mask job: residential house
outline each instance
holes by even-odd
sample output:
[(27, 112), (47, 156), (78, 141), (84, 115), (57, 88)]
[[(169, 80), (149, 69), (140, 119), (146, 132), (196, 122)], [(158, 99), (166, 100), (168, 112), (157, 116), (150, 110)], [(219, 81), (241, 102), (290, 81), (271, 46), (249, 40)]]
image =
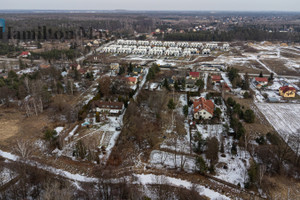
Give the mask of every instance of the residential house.
[(112, 115), (121, 115), (124, 110), (124, 103), (122, 102), (115, 102), (101, 101), (97, 101), (93, 103), (94, 111), (97, 112)]
[(39, 67), (41, 69), (45, 69), (50, 68), (50, 65), (48, 64), (40, 64)]
[(210, 100), (206, 100), (205, 98), (201, 97), (200, 98), (193, 101), (193, 106), (194, 118), (197, 119), (201, 119), (199, 118), (206, 119), (211, 119), (213, 117), (214, 107), (214, 103)]
[(136, 67), (134, 68), (133, 69), (133, 73), (136, 75), (143, 73), (143, 68), (141, 67)]
[(32, 54), (28, 51), (23, 51), (20, 55), (20, 57), (25, 58), (27, 58)]
[(127, 80), (130, 85), (136, 85), (137, 83), (137, 78), (135, 77), (127, 77)]
[(221, 76), (217, 75), (211, 75), (212, 82), (215, 83), (220, 83), (221, 79)]
[(255, 77), (254, 80), (254, 82), (257, 88), (260, 88), (266, 86), (268, 83), (268, 78), (264, 77)]
[(284, 87), (280, 87), (279, 90), (279, 94), (284, 97), (295, 97), (296, 93), (296, 89), (294, 87), (290, 86), (282, 86)]
[(196, 80), (194, 79), (186, 79), (186, 87), (189, 88), (193, 88), (195, 86)]
[(199, 79), (200, 77), (200, 72), (189, 72), (189, 75), (191, 79)]
[(120, 69), (119, 63), (111, 63), (110, 66), (111, 71), (114, 71), (115, 73), (119, 73), (119, 67)]

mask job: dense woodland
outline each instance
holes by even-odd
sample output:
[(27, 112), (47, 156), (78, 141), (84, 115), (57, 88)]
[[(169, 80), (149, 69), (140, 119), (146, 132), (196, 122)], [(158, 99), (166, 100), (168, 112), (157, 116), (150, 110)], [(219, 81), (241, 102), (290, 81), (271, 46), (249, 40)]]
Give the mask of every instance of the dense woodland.
[(295, 42), (300, 42), (300, 33), (298, 32), (293, 33), (285, 32), (270, 32), (254, 28), (234, 28), (233, 30), (225, 31), (217, 31), (213, 32), (209, 31), (194, 32), (180, 33), (173, 33), (164, 35), (164, 40), (171, 41), (238, 41), (272, 41)]

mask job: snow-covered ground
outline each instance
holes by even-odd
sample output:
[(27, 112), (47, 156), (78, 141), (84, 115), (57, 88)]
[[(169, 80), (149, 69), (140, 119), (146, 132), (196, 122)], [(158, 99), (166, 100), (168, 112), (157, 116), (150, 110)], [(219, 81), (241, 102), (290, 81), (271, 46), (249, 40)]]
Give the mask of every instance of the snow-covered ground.
[(201, 134), (204, 140), (205, 139), (210, 137), (214, 137), (218, 138), (222, 135), (223, 131), (223, 125), (221, 124), (197, 124), (196, 127), (198, 132), (201, 133)]
[(230, 88), (231, 89), (232, 89), (232, 85), (229, 79), (226, 74), (227, 73), (221, 73), (222, 78), (225, 82)]
[[(185, 131), (185, 135), (183, 136), (179, 136), (178, 134), (177, 140), (174, 138), (166, 138), (160, 146), (160, 148), (172, 150), (174, 151), (175, 150), (178, 152), (187, 153), (188, 155), (191, 151), (190, 144), (190, 134), (188, 122), (186, 119), (184, 122)], [(187, 105), (187, 95), (185, 94), (181, 94), (179, 98), (178, 104), (176, 109), (175, 112), (176, 112), (182, 116), (184, 116), (183, 109), (184, 106)], [(168, 132), (172, 132), (172, 127), (171, 127), (166, 131)]]
[(33, 68), (29, 68), (18, 71), (17, 74), (20, 75), (25, 74), (32, 73), (38, 70), (40, 68), (36, 67), (31, 67)]
[[(82, 182), (95, 182), (98, 180), (95, 178), (93, 178), (85, 176), (86, 175), (73, 174), (69, 172), (59, 169), (53, 167), (47, 166), (35, 161), (26, 159), (28, 160), (24, 161), (21, 161), (29, 165), (42, 169), (54, 174), (62, 176), (71, 180)], [(0, 156), (9, 160), (16, 161), (20, 159), (19, 156), (15, 155), (11, 153), (2, 151), (0, 149)]]
[(184, 155), (177, 153), (175, 158), (175, 153), (171, 153), (157, 150), (153, 150), (150, 155), (150, 158), (149, 163), (156, 167), (157, 168), (164, 168), (164, 167), (173, 169), (180, 168), (178, 169), (182, 168), (187, 172), (195, 172), (196, 168), (195, 163), (195, 158)]
[(294, 136), (299, 137), (300, 135), (300, 104), (294, 104), (282, 103), (278, 104), (264, 103), (256, 103), (257, 106), (264, 115), (269, 122), (281, 136), (284, 140), (288, 141), (289, 143), (290, 146), (293, 146), (293, 140), (288, 140), (290, 136)]
[(7, 183), (16, 177), (16, 174), (14, 172), (7, 168), (3, 168), (1, 169), (0, 170), (0, 186), (7, 184)]
[(70, 138), (75, 134), (77, 129), (78, 129), (78, 125), (77, 125), (71, 130), (73, 131), (69, 132), (68, 136), (63, 140), (68, 141), (69, 139)]
[(224, 140), (224, 153), (225, 157), (223, 157), (219, 155), (219, 163), (224, 163), (227, 167), (227, 169), (223, 167), (220, 167), (216, 168), (216, 177), (236, 185), (240, 184), (241, 187), (244, 188), (244, 184), (248, 181), (248, 170), (247, 170), (250, 166), (250, 157), (251, 159), (249, 152), (242, 150), (238, 147), (237, 148), (237, 153), (238, 154), (234, 155), (231, 154), (232, 138), (229, 138)]
[[(144, 185), (155, 184), (167, 184), (172, 185), (178, 187), (182, 187), (190, 189), (195, 185), (188, 181), (180, 179), (167, 176), (150, 174), (133, 174), (137, 178), (132, 184), (140, 184)], [(63, 170), (48, 166), (43, 165), (35, 161), (26, 160), (26, 163), (30, 165), (47, 171), (51, 173), (59, 175), (71, 180), (78, 184), (77, 182), (86, 182), (95, 183), (99, 180), (96, 178), (86, 176), (77, 174), (73, 174), (69, 172)], [(196, 183), (196, 188), (200, 195), (203, 195), (215, 200), (226, 199), (231, 199), (227, 197), (208, 188)], [(13, 154), (6, 152), (0, 150), (0, 156), (1, 156), (7, 159), (15, 161), (19, 159), (19, 157)], [(114, 179), (114, 182), (123, 181), (124, 178), (129, 180), (129, 177), (121, 177), (118, 179)], [(6, 178), (8, 174), (6, 170), (4, 173)], [(163, 180), (165, 181), (158, 181)]]
[(160, 59), (156, 61), (156, 64), (159, 65), (166, 65), (175, 66), (176, 64), (172, 62), (167, 62), (161, 59)]
[(61, 135), (59, 134), (63, 131), (64, 127), (57, 127), (54, 129), (57, 133), (57, 135)]
[(145, 174), (135, 174), (135, 177), (139, 178), (137, 179), (139, 180), (134, 183), (140, 183), (144, 185), (151, 184), (165, 184), (167, 183), (174, 186), (181, 187), (188, 189), (190, 189), (194, 186), (196, 186), (196, 189), (199, 194), (208, 197), (209, 199), (216, 200), (229, 200), (230, 198), (214, 191), (210, 189), (198, 184), (194, 185), (190, 182), (185, 180), (180, 179), (166, 176), (161, 175)]

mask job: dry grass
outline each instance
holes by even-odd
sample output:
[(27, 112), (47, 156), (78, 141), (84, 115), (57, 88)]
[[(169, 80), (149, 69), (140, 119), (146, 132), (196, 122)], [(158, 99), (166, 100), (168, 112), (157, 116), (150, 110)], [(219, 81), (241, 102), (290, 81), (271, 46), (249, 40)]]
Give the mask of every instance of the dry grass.
[(258, 109), (255, 104), (254, 104), (252, 99), (241, 99), (235, 96), (230, 94), (226, 94), (225, 97), (226, 100), (228, 97), (232, 97), (235, 101), (241, 105), (241, 107), (244, 107), (244, 111), (249, 108), (253, 110), (255, 110), (254, 111), (256, 115), (255, 122), (253, 123), (245, 123), (243, 124), (247, 132), (254, 133), (258, 135), (264, 134), (262, 135), (264, 135), (270, 132), (274, 131), (273, 127), (271, 126), (262, 114)]
[(274, 59), (275, 58), (271, 59), (264, 59), (261, 61), (269, 67), (269, 68), (275, 72), (280, 75), (289, 75), (293, 76), (298, 75), (300, 74), (296, 71), (285, 67), (285, 61), (278, 59)]
[(282, 176), (278, 176), (274, 177), (265, 176), (264, 179), (264, 181), (262, 183), (262, 187), (267, 191), (270, 196), (271, 199), (300, 199), (300, 185), (299, 181), (296, 181), (290, 178)]
[(244, 73), (260, 73), (262, 71), (263, 73), (267, 73), (269, 72), (256, 61), (254, 60), (250, 60), (246, 63), (240, 64), (241, 65), (237, 64), (232, 65), (229, 67), (233, 67), (239, 70), (239, 72)]
[(13, 108), (1, 108), (0, 125), (2, 127), (0, 130), (0, 146), (4, 148), (9, 150), (15, 145), (17, 140), (20, 139), (29, 140), (34, 142), (36, 140), (42, 138), (42, 131), (45, 126), (49, 126), (50, 122), (46, 114), (44, 114), (37, 116), (25, 117), (20, 111)]

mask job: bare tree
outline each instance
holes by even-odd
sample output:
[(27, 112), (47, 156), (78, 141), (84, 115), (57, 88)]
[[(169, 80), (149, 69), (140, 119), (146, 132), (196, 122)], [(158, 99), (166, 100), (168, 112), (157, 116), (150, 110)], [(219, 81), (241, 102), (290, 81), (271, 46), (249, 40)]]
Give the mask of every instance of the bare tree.
[(259, 184), (261, 185), (262, 180), (266, 171), (266, 166), (263, 164), (262, 163), (259, 167)]
[(22, 159), (26, 159), (30, 158), (32, 154), (34, 149), (33, 148), (30, 142), (31, 141), (25, 140), (17, 140), (17, 143), (15, 147), (14, 148), (14, 152), (19, 155)]

